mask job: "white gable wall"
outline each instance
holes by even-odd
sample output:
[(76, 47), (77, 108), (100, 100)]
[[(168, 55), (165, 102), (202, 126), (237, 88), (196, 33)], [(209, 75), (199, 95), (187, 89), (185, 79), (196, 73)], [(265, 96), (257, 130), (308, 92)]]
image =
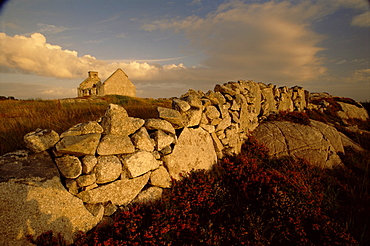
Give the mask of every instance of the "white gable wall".
[(128, 78), (126, 74), (120, 69), (118, 69), (104, 82), (99, 91), (99, 95), (112, 95), (112, 94), (129, 96), (134, 97), (136, 97), (136, 88)]

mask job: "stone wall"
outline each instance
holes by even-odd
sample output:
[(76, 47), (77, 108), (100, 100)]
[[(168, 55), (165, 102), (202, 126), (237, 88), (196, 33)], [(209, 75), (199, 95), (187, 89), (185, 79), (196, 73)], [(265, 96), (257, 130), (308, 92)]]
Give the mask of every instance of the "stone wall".
[[(314, 121), (312, 127), (290, 125), (286, 123), (276, 124), (259, 124), (268, 115), (282, 111), (304, 111), (307, 107), (325, 111), (326, 104), (313, 105), (309, 103), (310, 97), (320, 98), (320, 94), (311, 94), (297, 86), (291, 88), (268, 85), (251, 81), (238, 81), (215, 86), (214, 90), (206, 92), (190, 90), (179, 98), (172, 99), (172, 109), (158, 107), (159, 119), (143, 119), (130, 117), (124, 108), (111, 103), (103, 117), (97, 120), (76, 125), (60, 135), (54, 131), (39, 129), (24, 136), (27, 147), (34, 153), (50, 153), (61, 175), (64, 187), (72, 194), (79, 199), (94, 216), (89, 223), (93, 225), (95, 220), (103, 215), (110, 215), (119, 207), (135, 202), (151, 201), (161, 197), (163, 189), (171, 188), (171, 179), (181, 179), (182, 174), (197, 169), (210, 169), (222, 156), (239, 154), (243, 143), (258, 126), (255, 135), (266, 140), (276, 156), (292, 153), (299, 157), (304, 157), (309, 153), (317, 152), (314, 156), (318, 156), (325, 161), (324, 165), (334, 165), (341, 162), (335, 153), (343, 150), (341, 137), (334, 128)], [(364, 120), (369, 118), (365, 109), (359, 105), (341, 105), (345, 120), (352, 117)], [(307, 132), (309, 139), (303, 135), (303, 131)], [(331, 97), (325, 94), (322, 98)]]
[[(270, 84), (257, 83), (253, 81), (237, 81), (215, 86), (214, 90), (206, 92), (190, 90), (179, 98), (173, 99), (172, 109), (159, 107), (159, 119), (144, 119), (129, 117), (124, 107), (111, 104), (103, 117), (96, 121), (78, 124), (60, 135), (52, 131), (40, 130), (26, 135), (25, 140), (30, 149), (37, 153), (52, 147), (55, 155), (55, 162), (65, 179), (66, 188), (70, 192), (89, 204), (105, 203), (109, 201), (120, 206), (129, 204), (135, 199), (146, 199), (145, 197), (160, 197), (163, 188), (169, 188), (171, 184), (171, 179), (181, 179), (181, 174), (196, 169), (210, 169), (217, 159), (227, 155), (238, 154), (244, 141), (259, 124), (260, 120), (271, 114), (280, 111), (302, 111), (308, 107), (309, 93), (302, 88), (297, 86), (290, 88), (284, 87), (278, 88)], [(366, 110), (357, 107), (358, 110)]]

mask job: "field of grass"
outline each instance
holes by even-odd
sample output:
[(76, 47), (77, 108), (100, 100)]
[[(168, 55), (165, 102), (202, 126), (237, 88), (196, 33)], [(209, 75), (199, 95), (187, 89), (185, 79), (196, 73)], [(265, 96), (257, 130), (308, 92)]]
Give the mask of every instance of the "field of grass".
[(96, 100), (78, 100), (80, 101), (66, 100), (8, 100), (0, 101), (0, 155), (19, 149), (24, 149), (23, 136), (29, 132), (36, 130), (38, 128), (54, 130), (60, 134), (76, 124), (96, 120), (103, 116), (109, 104), (112, 103), (118, 104), (123, 106), (131, 117), (148, 118), (154, 118), (158, 117), (156, 106), (171, 107), (171, 101), (165, 99), (161, 100), (134, 98), (123, 96), (107, 96)]

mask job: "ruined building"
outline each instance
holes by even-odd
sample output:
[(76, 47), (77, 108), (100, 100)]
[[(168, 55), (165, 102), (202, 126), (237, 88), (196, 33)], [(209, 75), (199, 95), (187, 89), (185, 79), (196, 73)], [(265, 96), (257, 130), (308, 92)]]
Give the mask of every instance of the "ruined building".
[(78, 91), (78, 97), (90, 96), (94, 95), (98, 96), (111, 95), (122, 95), (134, 97), (136, 96), (136, 88), (122, 69), (118, 68), (118, 69), (103, 82), (102, 83), (98, 76), (98, 72), (94, 71), (89, 71), (88, 74), (89, 76), (81, 83), (77, 89)]

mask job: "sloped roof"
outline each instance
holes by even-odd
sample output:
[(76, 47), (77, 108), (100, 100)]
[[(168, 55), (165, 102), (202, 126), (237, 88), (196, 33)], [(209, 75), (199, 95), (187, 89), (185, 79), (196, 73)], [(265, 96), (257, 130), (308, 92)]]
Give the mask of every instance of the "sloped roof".
[(118, 68), (115, 72), (110, 75), (104, 82), (104, 83), (108, 81), (110, 78), (120, 76), (118, 77), (124, 76), (128, 78), (127, 74), (120, 68)]

